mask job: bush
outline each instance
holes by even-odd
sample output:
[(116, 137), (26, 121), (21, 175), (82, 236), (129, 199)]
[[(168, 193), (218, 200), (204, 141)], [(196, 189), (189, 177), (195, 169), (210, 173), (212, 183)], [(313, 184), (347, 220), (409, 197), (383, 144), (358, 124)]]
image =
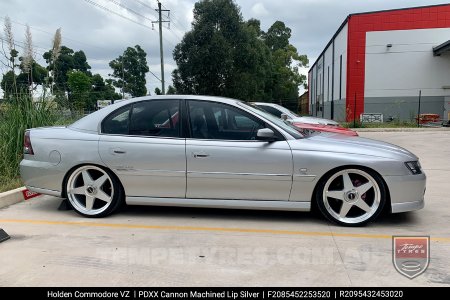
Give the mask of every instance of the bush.
[(29, 128), (39, 127), (65, 123), (61, 115), (56, 109), (54, 102), (43, 99), (37, 102), (33, 102), (28, 95), (15, 98), (12, 102), (4, 103), (0, 108), (0, 190), (12, 188), (19, 183), (18, 179), (19, 175), (19, 163), (22, 158), (23, 148), (23, 143), (24, 131)]

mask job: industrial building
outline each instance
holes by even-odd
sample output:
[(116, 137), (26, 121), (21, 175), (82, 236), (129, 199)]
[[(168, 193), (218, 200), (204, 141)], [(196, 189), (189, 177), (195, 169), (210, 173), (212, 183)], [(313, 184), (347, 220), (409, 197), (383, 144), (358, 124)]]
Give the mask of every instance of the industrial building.
[(381, 115), (385, 121), (391, 119), (414, 120), (419, 112), (438, 114), (441, 119), (448, 120), (450, 116), (450, 4), (437, 5), (351, 14), (345, 19), (309, 71), (308, 77), (309, 91), (309, 111), (311, 115), (342, 121), (360, 120), (361, 114)]

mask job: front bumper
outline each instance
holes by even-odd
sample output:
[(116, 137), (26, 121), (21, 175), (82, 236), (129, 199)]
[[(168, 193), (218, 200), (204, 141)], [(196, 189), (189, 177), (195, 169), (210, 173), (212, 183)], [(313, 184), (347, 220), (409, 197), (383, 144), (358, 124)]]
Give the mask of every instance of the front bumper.
[(424, 197), (426, 186), (426, 175), (424, 173), (417, 175), (389, 176), (383, 177), (388, 187), (390, 194), (392, 213), (397, 213), (410, 211), (422, 209), (424, 206)]

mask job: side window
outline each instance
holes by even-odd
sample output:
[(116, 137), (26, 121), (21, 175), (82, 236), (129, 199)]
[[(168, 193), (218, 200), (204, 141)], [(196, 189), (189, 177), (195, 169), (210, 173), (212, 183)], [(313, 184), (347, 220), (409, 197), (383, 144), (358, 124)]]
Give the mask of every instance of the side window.
[(129, 128), (129, 118), (130, 106), (126, 106), (121, 108), (120, 108), (105, 118), (102, 124), (102, 133), (111, 134), (116, 134), (127, 135)]
[(220, 103), (203, 101), (188, 101), (191, 136), (194, 138), (203, 139), (238, 140), (255, 140), (257, 131), (260, 129), (265, 127), (264, 122), (239, 109), (232, 107), (232, 106)]
[(259, 107), (271, 114), (278, 117), (279, 118), (281, 118), (282, 112), (275, 108), (270, 106), (263, 105), (259, 105)]
[(132, 135), (153, 136), (164, 137), (180, 137), (180, 125), (179, 100), (152, 100), (150, 101), (145, 101), (134, 104), (131, 113), (129, 134)]

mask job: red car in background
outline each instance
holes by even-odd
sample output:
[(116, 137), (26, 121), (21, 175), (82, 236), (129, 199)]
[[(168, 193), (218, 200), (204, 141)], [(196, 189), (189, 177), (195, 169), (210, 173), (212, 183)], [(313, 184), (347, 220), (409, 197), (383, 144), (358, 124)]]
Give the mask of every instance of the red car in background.
[(337, 133), (352, 136), (358, 136), (357, 132), (341, 126), (329, 125), (315, 124), (311, 124), (299, 122), (292, 122), (292, 124), (300, 129), (305, 131), (306, 130), (316, 131), (327, 132)]
[(307, 116), (303, 117), (299, 116), (293, 112), (282, 106), (274, 103), (254, 102), (253, 104), (271, 114), (283, 119), (297, 127), (301, 132), (308, 133), (316, 131), (321, 132), (326, 132), (337, 133), (352, 136), (358, 136), (357, 132), (347, 128), (340, 126), (340, 124), (335, 121), (321, 118)]

